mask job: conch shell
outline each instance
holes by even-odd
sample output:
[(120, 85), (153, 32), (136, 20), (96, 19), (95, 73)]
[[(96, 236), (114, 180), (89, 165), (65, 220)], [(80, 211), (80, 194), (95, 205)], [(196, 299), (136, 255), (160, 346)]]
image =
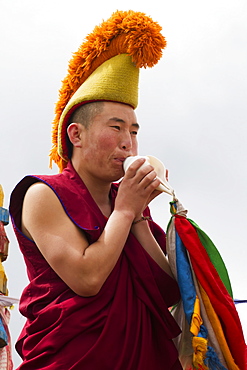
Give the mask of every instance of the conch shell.
[(161, 181), (160, 185), (157, 188), (157, 190), (168, 193), (169, 195), (174, 196), (174, 191), (168, 182), (165, 177), (166, 169), (164, 165), (160, 160), (153, 156), (149, 155), (145, 156), (131, 156), (126, 158), (123, 164), (124, 171), (126, 172), (128, 168), (134, 161), (138, 159), (143, 158), (146, 160), (140, 168), (149, 164), (153, 166), (157, 174), (157, 178)]

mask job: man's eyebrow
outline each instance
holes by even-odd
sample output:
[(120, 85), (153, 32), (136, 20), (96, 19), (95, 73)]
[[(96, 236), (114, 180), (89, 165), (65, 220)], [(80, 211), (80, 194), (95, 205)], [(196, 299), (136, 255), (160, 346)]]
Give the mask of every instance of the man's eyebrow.
[[(113, 117), (108, 120), (121, 123), (125, 123), (126, 122), (122, 119), (117, 117)], [(138, 129), (140, 128), (140, 125), (137, 123), (132, 123), (131, 126), (133, 126)]]
[(132, 126), (133, 126), (137, 129), (141, 128), (139, 127), (141, 126), (137, 123), (133, 123)]

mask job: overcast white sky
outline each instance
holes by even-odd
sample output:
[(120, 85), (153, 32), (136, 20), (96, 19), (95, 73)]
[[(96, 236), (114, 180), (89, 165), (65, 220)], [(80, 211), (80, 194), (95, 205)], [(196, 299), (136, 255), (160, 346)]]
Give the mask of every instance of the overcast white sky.
[[(0, 69), (1, 82), (0, 181), (5, 191), (5, 207), (8, 207), (9, 196), (16, 183), (27, 174), (50, 174), (58, 172), (55, 166), (52, 171), (48, 168), (48, 155), (51, 144), (50, 134), (54, 108), (60, 86), (60, 82), (66, 75), (68, 62), (73, 52), (77, 50), (83, 39), (95, 26), (105, 20), (116, 10), (134, 10), (144, 12), (160, 23), (168, 43), (162, 59), (157, 66), (149, 70), (141, 70), (140, 81), (140, 98), (137, 114), (141, 127), (139, 151), (142, 155), (151, 154), (161, 159), (169, 170), (169, 180), (181, 202), (189, 209), (189, 217), (197, 222), (216, 244), (226, 264), (231, 280), (235, 298), (247, 299), (247, 270), (246, 266), (247, 252), (246, 232), (247, 214), (247, 196), (246, 192), (247, 172), (246, 168), (247, 150), (246, 146), (247, 136), (246, 118), (247, 114), (247, 0), (194, 0), (152, 1), (146, 2), (138, 0), (85, 2), (76, 0), (0, 0), (0, 44), (1, 48)], [(8, 260), (4, 264), (9, 280), (9, 296), (19, 297), (27, 282), (24, 263), (11, 228), (7, 226), (6, 230), (11, 243)], [(169, 219), (169, 196), (162, 194), (152, 205), (154, 219), (165, 228)], [(15, 342), (25, 320), (20, 316), (17, 307), (12, 312), (10, 328), (13, 342)], [(247, 337), (247, 304), (237, 305), (244, 331)], [(13, 349), (15, 367), (21, 361)]]

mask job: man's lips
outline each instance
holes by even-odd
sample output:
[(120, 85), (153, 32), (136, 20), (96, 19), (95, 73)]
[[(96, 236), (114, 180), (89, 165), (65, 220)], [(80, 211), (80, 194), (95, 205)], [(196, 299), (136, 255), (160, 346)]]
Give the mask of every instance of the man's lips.
[(113, 159), (117, 162), (118, 162), (122, 164), (125, 160), (127, 158), (123, 157), (116, 157)]
[(120, 171), (123, 171), (123, 164), (126, 158), (124, 157), (115, 157), (113, 160), (113, 162), (115, 163), (116, 169), (117, 167), (122, 170)]

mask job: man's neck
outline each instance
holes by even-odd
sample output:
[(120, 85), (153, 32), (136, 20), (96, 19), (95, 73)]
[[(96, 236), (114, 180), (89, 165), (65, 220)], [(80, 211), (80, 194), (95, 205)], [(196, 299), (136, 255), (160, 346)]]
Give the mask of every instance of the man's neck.
[(110, 195), (111, 183), (100, 181), (97, 177), (97, 179), (93, 178), (81, 169), (80, 168), (76, 168), (77, 166), (73, 164), (74, 168), (84, 183), (91, 195), (103, 214), (107, 217), (109, 217), (111, 212), (111, 202), (109, 196)]

